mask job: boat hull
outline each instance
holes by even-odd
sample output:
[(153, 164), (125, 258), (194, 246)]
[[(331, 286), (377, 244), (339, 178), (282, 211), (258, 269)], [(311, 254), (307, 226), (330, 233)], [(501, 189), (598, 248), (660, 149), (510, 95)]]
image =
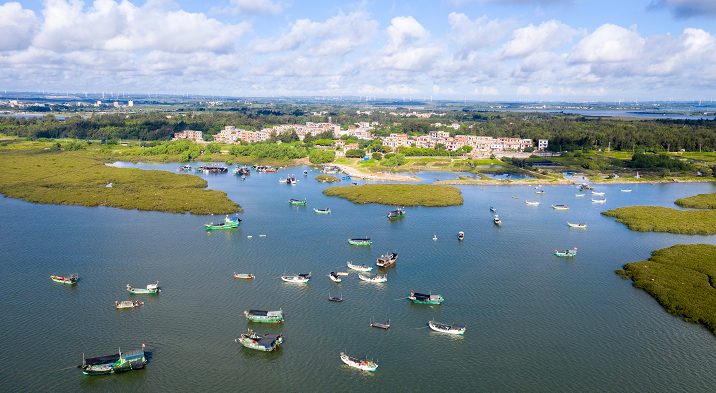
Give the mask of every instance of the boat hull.
[(52, 281), (55, 282), (64, 284), (69, 285), (73, 285), (77, 283), (77, 279), (75, 278), (68, 278), (56, 276), (51, 276)]
[(464, 328), (454, 328), (451, 326), (443, 324), (438, 324), (431, 321), (429, 323), (429, 327), (433, 330), (442, 333), (458, 335), (464, 335), (466, 329)]
[(341, 352), (340, 356), (342, 361), (349, 366), (355, 368), (365, 371), (373, 372), (377, 369), (378, 365), (371, 361), (361, 361), (358, 359), (352, 358), (348, 356)]
[(372, 241), (368, 239), (348, 239), (349, 244), (354, 245), (371, 245), (372, 243)]
[(260, 351), (269, 352), (274, 351), (278, 349), (282, 343), (282, 337), (280, 337), (274, 342), (269, 346), (258, 345), (258, 340), (260, 340), (260, 337), (243, 337), (236, 340), (247, 348)]
[(214, 225), (212, 224), (206, 224), (205, 226), (207, 230), (227, 229), (232, 228), (236, 228), (239, 226), (239, 222), (230, 222), (226, 223), (223, 223)]
[(359, 271), (368, 272), (372, 271), (373, 267), (355, 265), (348, 263), (347, 264), (348, 268)]

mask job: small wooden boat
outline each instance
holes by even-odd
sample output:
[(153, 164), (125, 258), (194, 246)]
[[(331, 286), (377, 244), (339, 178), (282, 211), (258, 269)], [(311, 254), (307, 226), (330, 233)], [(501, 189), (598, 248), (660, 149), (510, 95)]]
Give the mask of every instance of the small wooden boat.
[(573, 250), (567, 250), (564, 252), (560, 252), (557, 250), (556, 249), (554, 255), (560, 257), (572, 257), (576, 256), (577, 250), (576, 246)]
[(388, 320), (385, 324), (376, 322), (371, 318), (370, 325), (372, 327), (380, 328), (384, 329), (388, 329), (390, 326), (390, 319), (388, 319)]
[(441, 295), (437, 295), (417, 293), (411, 290), (411, 294), (408, 298), (411, 302), (419, 304), (441, 304), (444, 300)]
[(372, 271), (373, 267), (370, 267), (366, 265), (355, 265), (350, 262), (347, 262), (348, 269), (349, 268), (355, 270), (366, 272), (368, 272)]
[(303, 171), (303, 176), (306, 177), (307, 177), (308, 173), (308, 171), (306, 170)]
[(248, 329), (248, 333), (242, 334), (240, 338), (235, 339), (236, 342), (241, 343), (245, 347), (256, 350), (268, 352), (276, 350), (282, 343), (283, 339), (282, 334), (266, 334), (263, 336), (258, 335), (250, 329)]
[(302, 199), (304, 200), (291, 199), (289, 200), (289, 204), (294, 205), (306, 205), (306, 198)]
[(569, 208), (568, 206), (564, 205), (552, 205), (552, 208), (556, 210), (568, 210)]
[(351, 357), (347, 355), (343, 352), (341, 352), (340, 355), (342, 361), (349, 366), (360, 369), (364, 371), (368, 371), (373, 372), (377, 369), (378, 365), (374, 361), (366, 359), (367, 357), (363, 359), (359, 359)]
[(405, 210), (398, 208), (394, 211), (390, 211), (387, 216), (390, 219), (394, 219), (402, 217), (406, 216), (405, 215)]
[(567, 223), (569, 227), (578, 228), (587, 228), (587, 224), (585, 223), (571, 224), (573, 223), (568, 222)]
[(161, 289), (158, 288), (158, 280), (156, 284), (151, 284), (147, 285), (146, 289), (142, 288), (134, 288), (127, 284), (127, 289), (130, 293), (135, 294), (155, 294), (160, 293)]
[(493, 220), (494, 224), (498, 226), (501, 226), (501, 221), (498, 216), (499, 215), (495, 215), (494, 219)]
[(292, 185), (296, 185), (297, 183), (297, 181), (294, 175), (289, 176), (291, 177), (287, 177), (286, 182), (287, 184)]
[(376, 264), (379, 267), (384, 268), (388, 267), (392, 265), (396, 262), (398, 254), (394, 252), (387, 255), (382, 255), (377, 259)]
[(595, 195), (603, 195), (606, 193), (604, 192), (598, 192), (592, 191), (592, 194)]
[(330, 208), (323, 209), (319, 209), (313, 208), (314, 212), (322, 214), (329, 214), (331, 213)]
[(343, 300), (342, 296), (338, 297), (332, 297), (329, 293), (329, 297), (328, 299), (329, 301), (338, 302), (342, 302)]
[(256, 310), (252, 309), (248, 311), (243, 311), (248, 320), (252, 322), (267, 323), (278, 323), (283, 322), (282, 310), (276, 311), (272, 311)]
[(311, 275), (310, 271), (308, 274), (300, 274), (296, 275), (282, 276), (281, 279), (286, 282), (299, 283), (307, 283), (310, 279)]
[(463, 239), (464, 241), (464, 232), (460, 231), (458, 234), (458, 240), (462, 241)]
[(595, 203), (605, 203), (607, 200), (607, 198), (603, 198), (605, 199), (592, 199), (592, 202)]
[(255, 278), (254, 274), (238, 274), (234, 272), (234, 278), (239, 279), (253, 279)]
[(433, 330), (444, 333), (462, 335), (465, 333), (466, 327), (462, 325), (452, 324), (445, 324), (436, 322), (432, 320), (428, 322), (429, 327)]
[(348, 239), (349, 244), (354, 245), (371, 245), (372, 243), (371, 239), (369, 238), (351, 238), (353, 239)]
[(519, 199), (519, 196), (512, 196), (513, 199)]
[(183, 165), (185, 166), (181, 166), (178, 170), (179, 171), (189, 171), (191, 170), (191, 166), (189, 165)]
[(115, 301), (115, 305), (117, 309), (134, 308), (144, 304), (143, 302), (127, 300), (128, 301), (123, 301), (119, 302)]
[(279, 181), (281, 183), (286, 183), (287, 181), (287, 179), (280, 178)]
[(213, 224), (213, 222), (209, 224), (205, 224), (206, 230), (223, 229), (234, 228), (238, 227), (242, 220), (237, 217), (230, 217), (227, 215), (223, 223)]
[(144, 368), (146, 361), (144, 350), (144, 344), (142, 344), (142, 349), (132, 351), (122, 352), (121, 351), (117, 354), (93, 358), (83, 359), (83, 363), (77, 366), (85, 375), (99, 375), (122, 372)]
[(51, 278), (53, 282), (61, 283), (65, 284), (70, 285), (76, 284), (78, 280), (78, 275), (76, 274), (71, 274), (70, 276), (64, 277), (59, 276), (51, 275)]
[(333, 282), (340, 283), (342, 280), (337, 273), (332, 271), (332, 272), (329, 273), (329, 277)]
[(362, 274), (359, 274), (359, 278), (360, 280), (374, 283), (383, 283), (387, 282), (387, 275), (382, 275), (370, 276)]
[(546, 193), (542, 190), (538, 190), (537, 192), (536, 190), (536, 194), (542, 194)]
[(528, 201), (526, 201), (526, 204), (529, 205), (538, 205), (541, 203), (538, 201), (534, 202)]
[(621, 189), (621, 192), (632, 192), (632, 190), (630, 189)]
[(496, 208), (495, 208), (491, 206), (490, 209), (491, 212), (496, 212)]

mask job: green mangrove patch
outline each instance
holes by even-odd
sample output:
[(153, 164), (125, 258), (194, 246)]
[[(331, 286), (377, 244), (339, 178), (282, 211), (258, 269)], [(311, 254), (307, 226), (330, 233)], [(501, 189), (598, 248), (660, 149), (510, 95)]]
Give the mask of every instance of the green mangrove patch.
[(666, 232), (676, 234), (703, 235), (711, 235), (716, 234), (716, 212), (712, 210), (700, 210), (684, 211), (671, 208), (656, 206), (630, 206), (604, 211), (600, 214), (610, 217), (617, 218), (616, 222), (625, 224), (630, 230), (645, 232)]
[(704, 244), (695, 244), (691, 245), (678, 245), (654, 251), (649, 259), (645, 261), (628, 263), (623, 268), (615, 271), (625, 279), (632, 278), (634, 287), (643, 289), (657, 300), (657, 302), (671, 314), (682, 317), (687, 321), (702, 324), (712, 332), (716, 334), (716, 266), (716, 246)]
[(392, 206), (411, 206), (440, 207), (460, 205), (464, 202), (461, 192), (458, 188), (450, 186), (422, 184), (368, 184), (359, 186), (339, 186), (329, 188), (323, 191), (324, 195), (341, 197), (358, 204), (368, 204), (373, 203)]
[(208, 182), (197, 176), (174, 174), (166, 171), (111, 167), (106, 165), (104, 160), (91, 157), (87, 151), (49, 151), (32, 148), (25, 149), (0, 149), (0, 192), (5, 196), (37, 203), (94, 206), (105, 206), (126, 209), (180, 213), (189, 212), (195, 214), (228, 214), (242, 211), (240, 206), (229, 199), (225, 192), (205, 189)]
[(337, 182), (341, 181), (341, 180), (334, 176), (328, 175), (318, 175), (320, 176), (316, 176), (315, 180), (321, 182), (326, 182), (330, 183)]
[(687, 208), (712, 209), (716, 209), (716, 193), (709, 194), (699, 194), (695, 196), (688, 197), (679, 199), (675, 201), (675, 204), (682, 207)]

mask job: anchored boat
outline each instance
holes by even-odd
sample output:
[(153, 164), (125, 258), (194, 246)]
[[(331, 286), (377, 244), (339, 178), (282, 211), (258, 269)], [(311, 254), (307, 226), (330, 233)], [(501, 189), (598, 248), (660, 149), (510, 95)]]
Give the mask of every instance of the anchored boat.
[(567, 223), (569, 227), (580, 228), (587, 228), (587, 224), (586, 223), (582, 223), (574, 224), (569, 222)]
[(147, 285), (146, 289), (140, 288), (134, 288), (127, 284), (127, 289), (130, 293), (135, 294), (155, 294), (160, 292), (161, 291), (158, 287), (158, 280), (156, 284), (151, 284)]
[(437, 295), (417, 293), (411, 290), (411, 294), (408, 298), (411, 302), (421, 304), (441, 304), (444, 300), (441, 295)]
[(319, 209), (313, 208), (314, 212), (324, 214), (329, 214), (331, 213), (330, 208), (323, 209)]
[(367, 275), (361, 274), (359, 274), (359, 278), (363, 281), (371, 282), (376, 283), (383, 283), (387, 282), (387, 275), (377, 275), (372, 277)]
[(376, 322), (371, 318), (370, 325), (372, 327), (380, 328), (384, 329), (388, 329), (390, 326), (390, 320), (389, 318), (385, 324)]
[(263, 336), (258, 335), (250, 329), (248, 329), (248, 333), (242, 334), (240, 338), (235, 339), (235, 341), (241, 343), (245, 347), (261, 351), (274, 351), (282, 344), (283, 338), (281, 334), (266, 334)]
[(245, 316), (252, 322), (267, 323), (278, 323), (283, 322), (282, 310), (276, 311), (272, 311), (254, 310), (252, 309), (248, 311), (244, 311)]
[(394, 211), (390, 211), (387, 216), (390, 220), (391, 219), (399, 218), (405, 216), (405, 210), (398, 208)]
[(243, 279), (253, 279), (256, 277), (252, 274), (238, 274), (234, 272), (234, 278)]
[(499, 215), (495, 215), (494, 219), (493, 220), (494, 224), (498, 226), (501, 226), (501, 221), (498, 216)]
[(347, 355), (343, 352), (341, 352), (340, 355), (342, 361), (349, 366), (363, 370), (373, 372), (377, 369), (378, 365), (374, 361), (366, 359), (358, 359)]
[(451, 324), (445, 324), (436, 322), (432, 320), (428, 322), (430, 328), (433, 330), (444, 333), (463, 335), (465, 333), (466, 327), (462, 325), (458, 325), (453, 323)]
[(392, 265), (396, 262), (397, 258), (397, 253), (393, 252), (393, 253), (386, 255), (382, 255), (378, 258), (376, 263), (378, 267), (384, 268), (388, 267)]
[(592, 191), (592, 194), (595, 195), (600, 195), (600, 196), (605, 194), (605, 192), (598, 192)]
[(538, 190), (537, 192), (536, 190), (536, 194), (543, 194), (546, 192), (542, 190)]
[(119, 302), (115, 301), (115, 305), (117, 309), (121, 309), (132, 308), (138, 307), (144, 304), (144, 302), (135, 301), (127, 300), (128, 301), (123, 301)]
[(556, 210), (568, 210), (569, 208), (568, 206), (564, 205), (552, 205), (552, 208)]
[(526, 204), (529, 205), (539, 205), (540, 202), (538, 201), (533, 202), (529, 201), (526, 201)]
[(458, 234), (458, 240), (462, 241), (463, 239), (464, 241), (464, 232), (460, 231)]
[(86, 359), (83, 358), (83, 363), (77, 366), (84, 374), (91, 375), (98, 375), (122, 372), (131, 370), (142, 369), (146, 363), (144, 349), (144, 344), (142, 344), (142, 349), (124, 352), (120, 350), (118, 354)]
[(349, 244), (354, 245), (371, 245), (372, 243), (373, 242), (369, 239), (371, 238), (354, 238), (352, 239), (348, 239)]
[(308, 274), (302, 274), (294, 275), (282, 276), (281, 279), (286, 282), (299, 283), (307, 283), (310, 279), (311, 275), (310, 271)]
[(603, 198), (605, 199), (592, 199), (592, 202), (595, 203), (605, 203), (607, 200), (607, 198)]
[(347, 263), (348, 268), (355, 270), (366, 272), (368, 272), (372, 271), (373, 268), (366, 265), (355, 265), (350, 262), (347, 262)]
[(337, 273), (332, 271), (332, 272), (329, 273), (329, 278), (334, 282), (339, 283), (342, 281), (338, 274)]
[(496, 208), (495, 208), (491, 206), (490, 209), (491, 212), (496, 212)]
[(51, 278), (53, 282), (64, 283), (62, 284), (72, 285), (77, 283), (78, 279), (78, 275), (76, 274), (71, 274), (70, 276), (64, 277), (56, 276), (52, 275)]
[(306, 205), (306, 198), (302, 199), (304, 200), (299, 200), (291, 198), (289, 201), (289, 204), (294, 205)]
[(334, 297), (329, 294), (329, 301), (340, 302), (344, 301), (343, 300), (342, 295), (338, 297)]
[(567, 250), (564, 252), (560, 252), (557, 250), (556, 249), (554, 255), (560, 257), (572, 257), (576, 256), (577, 250), (576, 246), (573, 250)]
[(209, 224), (205, 224), (206, 230), (221, 229), (234, 228), (238, 227), (242, 220), (237, 217), (230, 217), (227, 215), (223, 223), (213, 224), (213, 222)]

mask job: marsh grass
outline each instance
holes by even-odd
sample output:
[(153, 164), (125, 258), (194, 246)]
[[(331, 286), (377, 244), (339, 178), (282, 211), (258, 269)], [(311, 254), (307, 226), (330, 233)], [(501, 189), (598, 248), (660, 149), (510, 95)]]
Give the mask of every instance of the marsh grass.
[(147, 210), (180, 213), (189, 212), (195, 214), (227, 214), (241, 211), (241, 207), (229, 199), (225, 192), (205, 189), (207, 182), (202, 178), (195, 176), (174, 174), (166, 171), (110, 167), (105, 164), (111, 156), (96, 154), (92, 155), (87, 151), (53, 152), (35, 148), (25, 149), (0, 149), (0, 193), (6, 196), (37, 203), (91, 206), (106, 206), (127, 209)]
[(338, 182), (342, 181), (340, 179), (334, 176), (328, 175), (318, 175), (320, 176), (316, 176), (315, 180), (321, 182), (327, 182), (329, 183)]
[(657, 300), (667, 312), (682, 317), (687, 321), (702, 324), (713, 333), (716, 333), (716, 260), (716, 246), (705, 244), (694, 244), (690, 245), (678, 245), (654, 251), (649, 259), (645, 261), (629, 263), (615, 272), (625, 278), (632, 278), (634, 287), (643, 289)]
[(665, 232), (677, 234), (704, 235), (711, 235), (716, 234), (716, 211), (712, 210), (698, 210), (684, 211), (671, 208), (656, 206), (630, 206), (604, 211), (600, 214), (610, 217), (617, 218), (616, 222), (625, 224), (631, 230), (643, 232)]
[(686, 208), (711, 209), (716, 209), (716, 193), (712, 193), (710, 194), (699, 194), (695, 196), (688, 197), (679, 199), (675, 201), (676, 205)]
[(358, 204), (368, 204), (373, 203), (391, 206), (411, 206), (440, 207), (460, 205), (464, 202), (461, 192), (458, 188), (450, 186), (419, 184), (368, 184), (359, 186), (339, 186), (329, 188), (323, 191), (324, 195), (341, 197)]

